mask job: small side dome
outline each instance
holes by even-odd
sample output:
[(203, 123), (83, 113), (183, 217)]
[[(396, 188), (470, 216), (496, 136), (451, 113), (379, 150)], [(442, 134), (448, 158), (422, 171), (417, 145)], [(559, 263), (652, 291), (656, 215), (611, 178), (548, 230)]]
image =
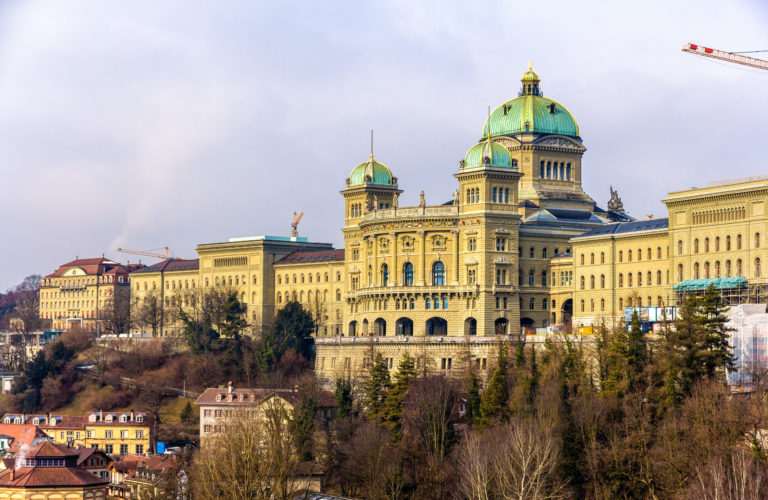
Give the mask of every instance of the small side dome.
[(372, 159), (367, 162), (361, 163), (353, 169), (347, 181), (347, 186), (355, 186), (367, 184), (386, 185), (396, 185), (396, 181), (388, 167), (381, 163)]
[(495, 142), (486, 140), (475, 145), (467, 152), (463, 161), (462, 168), (471, 168), (484, 166), (512, 168), (511, 159), (508, 150), (501, 145)]

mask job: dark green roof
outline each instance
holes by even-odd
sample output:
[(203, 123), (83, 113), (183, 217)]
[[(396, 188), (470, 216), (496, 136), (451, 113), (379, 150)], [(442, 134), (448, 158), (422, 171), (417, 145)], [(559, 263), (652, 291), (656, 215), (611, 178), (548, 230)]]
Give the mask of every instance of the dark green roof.
[(349, 177), (349, 186), (363, 185), (367, 183), (381, 185), (393, 185), (393, 177), (390, 169), (383, 164), (374, 160), (373, 157), (369, 161), (360, 164), (354, 168)]
[(500, 167), (511, 167), (511, 159), (508, 150), (503, 146), (495, 142), (486, 140), (475, 145), (466, 153), (464, 161), (464, 168), (469, 168), (485, 166), (483, 159), (487, 157), (489, 160), (489, 166)]
[(523, 95), (502, 104), (494, 110), (484, 124), (482, 135), (484, 138), (488, 135), (490, 123), (490, 133), (492, 137), (516, 134), (523, 132), (529, 132), (564, 135), (574, 137), (579, 137), (579, 130), (576, 121), (569, 111), (561, 104), (556, 101), (537, 95)]

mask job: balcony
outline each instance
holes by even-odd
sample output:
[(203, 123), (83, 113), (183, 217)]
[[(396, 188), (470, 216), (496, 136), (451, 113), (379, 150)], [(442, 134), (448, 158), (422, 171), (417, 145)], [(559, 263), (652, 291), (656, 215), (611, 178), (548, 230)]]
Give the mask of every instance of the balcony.
[(59, 287), (61, 291), (82, 290), (86, 289), (86, 284), (63, 284)]
[(363, 287), (346, 294), (346, 298), (353, 298), (374, 297), (388, 295), (434, 295), (450, 293), (457, 294), (467, 294), (476, 295), (480, 290), (479, 285), (441, 285), (437, 286), (431, 285), (416, 285), (412, 286), (389, 286)]

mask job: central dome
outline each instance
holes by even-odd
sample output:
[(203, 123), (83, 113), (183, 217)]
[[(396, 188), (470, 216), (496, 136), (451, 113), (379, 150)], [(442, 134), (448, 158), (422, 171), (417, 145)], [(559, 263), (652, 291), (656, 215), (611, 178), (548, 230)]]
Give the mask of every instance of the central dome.
[(518, 134), (528, 132), (544, 134), (556, 134), (579, 138), (579, 130), (576, 121), (570, 112), (561, 104), (554, 100), (546, 98), (540, 95), (538, 75), (529, 68), (521, 80), (523, 85), (520, 96), (505, 103), (493, 110), (483, 127), (482, 137), (487, 137), (489, 133), (493, 137)]

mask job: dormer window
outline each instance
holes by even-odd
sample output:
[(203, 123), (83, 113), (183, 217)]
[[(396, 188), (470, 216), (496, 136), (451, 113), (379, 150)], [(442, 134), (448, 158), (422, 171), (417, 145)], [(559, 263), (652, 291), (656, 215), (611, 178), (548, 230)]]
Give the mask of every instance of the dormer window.
[(21, 424), (21, 418), (17, 417), (15, 418), (14, 419), (14, 424)]
[(252, 393), (249, 397), (249, 401), (252, 403), (255, 402), (255, 395), (253, 394)]
[(40, 419), (36, 417), (33, 420), (33, 425), (40, 425)]
[(113, 422), (114, 417), (112, 417), (114, 416), (110, 414), (105, 417), (105, 422)]
[(549, 106), (549, 113), (552, 114), (556, 114), (556, 107), (555, 103), (551, 103)]
[(221, 394), (217, 394), (216, 397), (216, 401), (219, 402), (222, 400), (222, 396)]
[(230, 393), (227, 397), (227, 401), (232, 403), (233, 397)]
[(98, 414), (94, 414), (96, 413), (89, 415), (89, 422), (97, 422), (98, 420)]
[(135, 417), (135, 421), (140, 423), (143, 422), (144, 419), (143, 415), (138, 415)]
[(243, 394), (239, 394), (238, 396), (238, 400), (239, 402), (243, 402), (244, 400), (244, 396)]
[(4, 423), (7, 424), (11, 424), (11, 418), (7, 417), (4, 419)]
[(128, 420), (128, 416), (126, 415), (121, 415), (120, 418), (120, 422), (127, 422)]

